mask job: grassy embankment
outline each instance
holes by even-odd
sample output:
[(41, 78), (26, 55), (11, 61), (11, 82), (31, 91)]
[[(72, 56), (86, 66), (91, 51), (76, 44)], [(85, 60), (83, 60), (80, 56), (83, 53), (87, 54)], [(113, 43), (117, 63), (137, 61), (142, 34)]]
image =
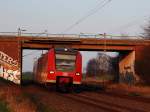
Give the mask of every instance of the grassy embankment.
[(1, 85), (0, 92), (0, 112), (19, 112), (17, 111), (22, 112), (55, 112), (57, 111), (53, 111), (49, 106), (45, 105), (41, 102), (39, 102), (39, 96), (36, 94), (30, 94), (29, 95), (28, 90), (23, 90), (26, 88), (24, 87), (17, 86), (11, 82), (4, 79), (0, 78), (0, 87)]
[(0, 112), (10, 112), (10, 110), (6, 102), (5, 101), (0, 99)]
[(56, 112), (56, 110), (47, 105), (46, 105), (40, 101), (40, 96), (35, 94), (24, 93), (23, 95), (26, 97), (28, 97), (30, 100), (31, 101), (35, 104), (37, 108), (36, 111), (39, 112)]

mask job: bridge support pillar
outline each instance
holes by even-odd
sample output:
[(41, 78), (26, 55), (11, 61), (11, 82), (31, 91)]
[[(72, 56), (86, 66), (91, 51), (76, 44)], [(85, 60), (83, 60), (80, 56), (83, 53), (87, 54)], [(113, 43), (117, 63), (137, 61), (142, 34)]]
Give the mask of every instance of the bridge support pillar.
[(135, 51), (124, 51), (126, 52), (122, 52), (120, 53), (119, 64), (119, 82), (124, 83), (130, 84), (134, 84), (136, 80), (137, 82), (139, 79), (137, 75), (135, 73)]

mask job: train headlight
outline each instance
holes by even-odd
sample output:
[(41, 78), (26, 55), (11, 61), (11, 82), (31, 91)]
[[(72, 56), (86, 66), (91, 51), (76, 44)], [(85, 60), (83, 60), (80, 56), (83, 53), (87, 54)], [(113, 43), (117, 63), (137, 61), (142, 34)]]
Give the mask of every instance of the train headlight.
[(54, 71), (50, 71), (50, 74), (54, 74)]
[(66, 48), (63, 50), (68, 51), (68, 49)]
[(76, 73), (77, 76), (81, 75), (79, 74), (81, 73)]

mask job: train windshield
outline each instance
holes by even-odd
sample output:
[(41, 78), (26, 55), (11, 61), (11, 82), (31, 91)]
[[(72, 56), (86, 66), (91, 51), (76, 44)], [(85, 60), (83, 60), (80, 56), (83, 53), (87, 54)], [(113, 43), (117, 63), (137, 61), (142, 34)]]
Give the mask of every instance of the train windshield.
[(75, 69), (75, 65), (76, 55), (74, 54), (56, 54), (56, 70), (61, 71), (74, 71)]

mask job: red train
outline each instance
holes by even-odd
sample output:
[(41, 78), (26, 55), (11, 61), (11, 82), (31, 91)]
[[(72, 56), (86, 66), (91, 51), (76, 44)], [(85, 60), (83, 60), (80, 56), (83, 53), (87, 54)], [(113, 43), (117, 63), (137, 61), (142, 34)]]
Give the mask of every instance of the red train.
[(82, 57), (79, 51), (71, 49), (63, 48), (51, 48), (47, 53), (42, 55), (39, 59), (35, 61), (33, 71), (34, 77), (34, 81), (45, 84), (50, 83), (55, 83), (59, 88), (65, 85), (70, 85), (74, 84), (77, 85), (81, 84), (82, 74)]

